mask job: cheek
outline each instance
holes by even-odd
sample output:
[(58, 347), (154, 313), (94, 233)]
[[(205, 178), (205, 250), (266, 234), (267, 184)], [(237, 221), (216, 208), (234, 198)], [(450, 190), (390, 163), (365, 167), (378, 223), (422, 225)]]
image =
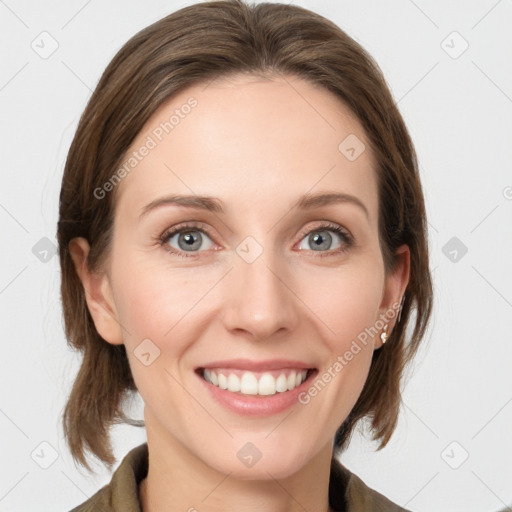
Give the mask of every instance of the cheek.
[(219, 278), (211, 273), (199, 279), (190, 268), (173, 268), (162, 264), (161, 259), (144, 253), (139, 254), (135, 253), (124, 258), (118, 258), (113, 277), (115, 281), (116, 295), (116, 306), (119, 319), (128, 332), (126, 341), (136, 344), (140, 337), (158, 340), (172, 338), (175, 333), (181, 331), (191, 315), (195, 306)]
[(194, 341), (200, 337), (200, 330), (194, 306), (210, 287), (188, 278), (187, 274), (174, 269), (163, 270), (155, 266), (126, 260), (117, 266), (117, 285), (116, 306), (119, 319), (125, 329), (124, 341), (132, 373), (138, 389), (145, 403), (156, 410), (162, 406), (162, 397), (166, 396), (167, 404), (173, 410), (182, 406), (183, 396), (182, 390), (175, 379), (181, 380), (179, 363), (183, 355)]
[[(307, 277), (307, 284), (305, 281), (300, 296), (315, 314), (325, 327), (326, 337), (331, 353), (339, 354), (345, 351), (354, 339), (363, 340), (370, 327), (375, 324), (382, 299), (382, 293), (384, 281), (383, 274), (378, 261), (372, 263), (356, 269), (348, 266), (334, 272), (321, 271)], [(368, 334), (365, 340), (371, 344), (371, 339)]]

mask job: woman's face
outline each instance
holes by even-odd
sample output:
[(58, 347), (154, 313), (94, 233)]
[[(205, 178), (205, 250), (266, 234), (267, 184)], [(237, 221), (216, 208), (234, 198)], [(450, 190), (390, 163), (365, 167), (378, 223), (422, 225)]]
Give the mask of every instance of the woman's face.
[(378, 194), (375, 165), (363, 127), (332, 93), (296, 78), (266, 80), (247, 75), (190, 88), (173, 97), (156, 112), (136, 138), (127, 154), (138, 160), (118, 186), (112, 248), (103, 290), (112, 313), (110, 329), (98, 322), (100, 333), (111, 343), (125, 343), (135, 382), (144, 402), (147, 433), (163, 447), (170, 443), (214, 469), (244, 478), (286, 477), (331, 445), (335, 432), (356, 402), (366, 380), (374, 349), (381, 346), (382, 324), (394, 325), (392, 304), (399, 300), (406, 283), (399, 272), (386, 279), (378, 236)]

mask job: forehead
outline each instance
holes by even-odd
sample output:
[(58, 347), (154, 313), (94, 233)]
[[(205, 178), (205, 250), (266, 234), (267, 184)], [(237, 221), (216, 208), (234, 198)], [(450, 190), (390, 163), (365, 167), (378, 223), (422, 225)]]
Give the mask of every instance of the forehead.
[(167, 193), (218, 196), (230, 207), (254, 205), (256, 209), (294, 203), (301, 194), (322, 191), (336, 191), (355, 195), (363, 201), (376, 223), (378, 197), (374, 159), (365, 132), (357, 118), (336, 96), (327, 90), (296, 77), (266, 78), (248, 75), (220, 79), (210, 83), (190, 87), (176, 94), (156, 111), (134, 140), (126, 156), (135, 159), (117, 189), (117, 211), (129, 206), (135, 214), (148, 203)]

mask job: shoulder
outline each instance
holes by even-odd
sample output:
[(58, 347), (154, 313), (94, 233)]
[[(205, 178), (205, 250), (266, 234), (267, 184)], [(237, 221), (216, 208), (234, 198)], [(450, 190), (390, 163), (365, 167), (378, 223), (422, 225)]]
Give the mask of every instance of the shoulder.
[(72, 509), (70, 512), (112, 512), (120, 510), (124, 512), (141, 512), (139, 496), (139, 482), (147, 475), (148, 465), (148, 450), (147, 443), (143, 443), (130, 451), (123, 459), (119, 466), (115, 471), (111, 479), (110, 483), (103, 487), (92, 496), (80, 505)]
[(380, 493), (365, 484), (363, 480), (353, 473), (336, 459), (333, 458), (331, 469), (331, 478), (335, 481), (330, 486), (330, 494), (336, 495), (335, 486), (339, 485), (339, 489), (343, 489), (344, 507), (339, 509), (348, 512), (411, 512), (393, 502)]

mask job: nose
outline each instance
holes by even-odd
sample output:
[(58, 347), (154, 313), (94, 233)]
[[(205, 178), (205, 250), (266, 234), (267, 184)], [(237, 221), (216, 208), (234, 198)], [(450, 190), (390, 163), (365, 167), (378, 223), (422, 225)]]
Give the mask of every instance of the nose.
[(255, 261), (248, 263), (241, 258), (237, 258), (228, 279), (229, 282), (225, 283), (227, 299), (225, 303), (223, 319), (226, 328), (230, 331), (243, 331), (252, 335), (253, 339), (260, 340), (267, 339), (279, 333), (283, 334), (294, 330), (299, 320), (299, 313), (300, 302), (293, 292), (293, 287), (289, 273), (264, 251), (262, 255)]

